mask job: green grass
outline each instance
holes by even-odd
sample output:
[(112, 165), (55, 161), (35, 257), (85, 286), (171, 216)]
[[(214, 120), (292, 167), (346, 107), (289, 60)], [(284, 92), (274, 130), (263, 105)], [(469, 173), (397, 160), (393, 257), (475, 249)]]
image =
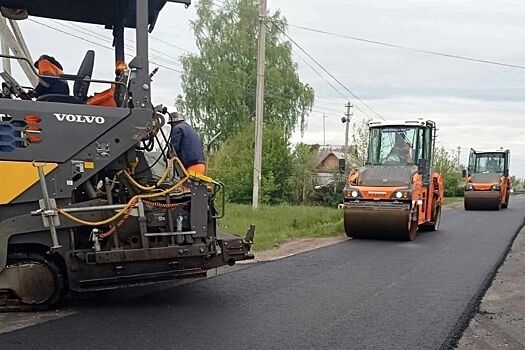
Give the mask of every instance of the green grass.
[(443, 204), (445, 207), (462, 203), (463, 201), (463, 197), (445, 197), (444, 200)]
[(270, 249), (284, 242), (293, 238), (304, 237), (329, 237), (343, 234), (344, 230), (343, 225), (343, 213), (342, 209), (321, 207), (293, 206), (289, 205), (267, 206), (262, 207), (257, 211), (253, 211), (250, 205), (228, 204), (226, 208), (226, 215), (224, 219), (219, 220), (219, 229), (226, 232), (244, 235), (250, 224), (255, 224), (256, 230), (253, 249), (257, 251)]
[[(256, 231), (253, 249), (259, 251), (273, 248), (284, 242), (294, 238), (307, 237), (330, 237), (340, 235), (344, 233), (342, 209), (312, 206), (293, 206), (289, 205), (263, 206), (257, 211), (252, 210), (251, 205), (227, 204), (225, 217), (219, 221), (219, 230), (244, 236), (251, 223), (256, 226)], [(463, 197), (445, 197), (444, 202), (444, 207), (458, 204), (463, 201)]]

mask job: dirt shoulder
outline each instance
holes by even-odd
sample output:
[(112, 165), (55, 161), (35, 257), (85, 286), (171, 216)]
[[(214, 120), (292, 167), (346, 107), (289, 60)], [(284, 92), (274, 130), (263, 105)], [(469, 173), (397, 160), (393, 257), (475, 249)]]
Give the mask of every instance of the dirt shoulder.
[(255, 259), (251, 260), (238, 262), (238, 264), (255, 263), (278, 260), (287, 257), (320, 248), (331, 245), (336, 244), (349, 239), (343, 234), (339, 236), (322, 238), (300, 238), (291, 240), (281, 244), (277, 247), (273, 249), (255, 252)]
[(518, 235), (504, 264), (500, 268), (496, 277), (482, 300), (479, 311), (471, 321), (458, 344), (458, 349), (463, 350), (497, 349), (518, 350), (525, 350), (525, 334), (524, 330), (525, 318), (525, 228)]

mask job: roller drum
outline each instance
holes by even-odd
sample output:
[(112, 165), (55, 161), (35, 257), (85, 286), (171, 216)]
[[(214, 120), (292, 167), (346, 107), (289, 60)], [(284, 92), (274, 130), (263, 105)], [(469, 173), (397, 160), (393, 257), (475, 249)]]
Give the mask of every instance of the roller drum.
[(351, 203), (346, 203), (344, 209), (344, 220), (345, 230), (348, 237), (357, 238), (365, 238), (395, 240), (411, 240), (415, 239), (417, 228), (417, 222), (411, 221), (411, 213), (409, 204), (397, 204), (393, 205), (390, 203), (363, 203), (359, 204)]
[(496, 191), (466, 191), (464, 198), (464, 204), (465, 210), (501, 210), (501, 205), (500, 192)]

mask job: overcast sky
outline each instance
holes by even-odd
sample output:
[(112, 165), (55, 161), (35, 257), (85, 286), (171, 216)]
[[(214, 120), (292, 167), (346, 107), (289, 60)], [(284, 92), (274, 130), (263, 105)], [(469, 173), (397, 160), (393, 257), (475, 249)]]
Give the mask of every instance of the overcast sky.
[[(525, 139), (525, 69), (510, 68), (429, 55), (314, 33), (291, 27), (288, 33), (347, 87), (387, 120), (420, 117), (435, 120), (439, 129), (439, 144), (450, 150), (463, 147), (462, 162), (465, 163), (469, 148), (510, 148), (512, 152), (511, 173), (525, 178), (525, 152), (521, 152)], [(422, 49), (525, 66), (525, 1), (438, 0), (425, 0), (404, 1), (388, 0), (322, 0), (267, 0), (270, 10), (280, 9), (291, 25), (299, 25), (362, 38)], [(76, 72), (86, 50), (96, 49), (95, 77), (110, 79), (113, 74), (113, 52), (107, 49), (29, 21), (22, 21), (21, 27), (33, 56), (46, 52), (59, 58), (67, 72)], [(340, 120), (347, 98), (368, 115), (375, 115), (343, 89), (346, 99), (333, 89), (304, 63), (300, 57), (296, 57), (301, 79), (314, 87), (316, 94), (315, 108), (308, 121), (309, 127), (302, 140), (308, 143), (323, 143), (322, 113), (326, 113), (326, 144), (344, 144), (344, 128)], [(158, 21), (153, 37), (190, 51), (195, 51), (193, 36), (188, 22), (196, 16), (194, 6), (187, 9), (177, 4), (168, 4)], [(181, 92), (179, 73), (161, 67), (153, 82), (154, 102), (172, 106), (175, 96)], [(151, 43), (153, 60), (172, 69), (182, 69), (176, 62), (184, 51), (152, 39)], [(34, 18), (40, 22), (106, 46), (112, 45), (99, 36), (95, 38), (82, 32), (81, 28), (69, 24)], [(109, 37), (110, 32), (95, 26), (81, 25), (99, 35)], [(361, 120), (367, 116), (355, 108), (355, 120)], [(295, 134), (293, 140), (300, 141), (301, 135)]]

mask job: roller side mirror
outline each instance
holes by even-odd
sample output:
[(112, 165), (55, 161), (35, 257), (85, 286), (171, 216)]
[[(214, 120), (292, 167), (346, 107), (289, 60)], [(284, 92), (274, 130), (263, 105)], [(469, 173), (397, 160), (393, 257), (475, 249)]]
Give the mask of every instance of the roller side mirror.
[(419, 159), (418, 163), (417, 161), (418, 171), (425, 173), (428, 167), (428, 161), (425, 159)]
[(339, 159), (339, 173), (344, 174), (345, 174), (346, 170), (346, 168), (345, 159)]

